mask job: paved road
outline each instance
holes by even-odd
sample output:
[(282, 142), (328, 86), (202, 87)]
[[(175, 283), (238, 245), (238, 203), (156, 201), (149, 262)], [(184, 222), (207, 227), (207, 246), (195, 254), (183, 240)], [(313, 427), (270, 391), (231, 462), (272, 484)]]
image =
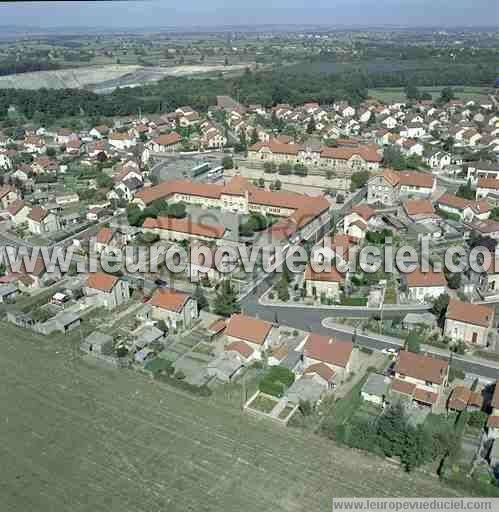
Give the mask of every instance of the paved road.
[[(358, 331), (354, 332), (354, 328), (347, 326), (336, 324), (332, 318), (323, 320), (323, 327), (329, 334), (333, 334), (336, 338), (352, 340), (355, 335), (355, 342), (367, 347), (379, 350), (386, 348), (399, 348), (403, 346), (403, 340), (388, 336), (378, 335), (374, 333), (362, 333)], [(484, 377), (488, 380), (496, 380), (499, 376), (499, 364), (497, 363), (480, 360), (471, 356), (463, 356), (452, 354), (452, 358), (453, 366), (461, 369), (470, 374)], [(433, 355), (435, 357), (449, 360), (449, 352), (429, 345), (422, 345), (422, 350), (426, 353)]]

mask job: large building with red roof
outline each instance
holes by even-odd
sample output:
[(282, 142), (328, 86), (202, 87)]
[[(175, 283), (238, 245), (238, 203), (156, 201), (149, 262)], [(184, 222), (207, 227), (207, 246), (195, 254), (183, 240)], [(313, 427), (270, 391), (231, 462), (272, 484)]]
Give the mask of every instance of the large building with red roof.
[[(270, 215), (283, 218), (268, 229), (269, 235), (282, 234), (287, 238), (306, 233), (327, 220), (330, 207), (330, 203), (324, 196), (312, 197), (307, 195), (284, 191), (275, 192), (258, 188), (245, 178), (241, 176), (235, 176), (223, 185), (196, 182), (187, 180), (170, 180), (140, 192), (135, 196), (134, 203), (143, 209), (156, 200), (168, 200), (201, 206), (205, 208), (216, 208), (241, 214), (256, 213), (264, 215)], [(158, 229), (158, 225), (148, 220), (145, 229)]]
[(277, 163), (303, 164), (311, 168), (333, 169), (366, 170), (375, 171), (379, 169), (382, 158), (379, 149), (376, 145), (359, 145), (344, 147), (332, 147), (322, 146), (317, 148), (291, 142), (283, 142), (276, 139), (272, 139), (267, 142), (259, 142), (248, 148), (248, 160), (260, 163), (269, 161)]

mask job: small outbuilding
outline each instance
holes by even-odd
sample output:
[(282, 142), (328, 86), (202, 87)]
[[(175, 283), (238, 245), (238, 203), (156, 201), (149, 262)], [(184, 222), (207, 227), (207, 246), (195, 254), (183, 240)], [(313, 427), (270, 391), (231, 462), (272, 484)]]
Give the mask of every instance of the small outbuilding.
[(390, 384), (390, 379), (382, 375), (374, 373), (371, 373), (361, 389), (361, 395), (363, 400), (382, 406), (384, 405), (387, 397)]

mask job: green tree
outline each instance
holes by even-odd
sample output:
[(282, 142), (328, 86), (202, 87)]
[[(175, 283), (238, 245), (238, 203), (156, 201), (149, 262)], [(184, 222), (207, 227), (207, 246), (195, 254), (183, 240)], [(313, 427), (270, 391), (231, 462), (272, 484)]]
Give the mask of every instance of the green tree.
[(316, 130), (316, 125), (314, 117), (312, 116), (308, 122), (306, 130), (308, 134), (311, 134), (315, 132)]
[(446, 294), (441, 294), (439, 297), (433, 300), (431, 311), (436, 317), (440, 325), (444, 325), (443, 324), (449, 302), (449, 296)]
[(265, 162), (263, 167), (265, 173), (274, 173), (277, 171), (277, 167), (275, 163), (272, 161), (268, 161), (266, 162)]
[(421, 97), (421, 93), (419, 89), (414, 85), (413, 84), (409, 84), (405, 89), (405, 94), (407, 99), (411, 101), (416, 101), (420, 99)]
[(202, 286), (196, 285), (196, 287), (193, 294), (193, 297), (197, 300), (198, 308), (200, 311), (208, 308), (209, 303), (201, 287)]
[(402, 170), (406, 168), (406, 160), (404, 156), (399, 148), (392, 145), (385, 148), (383, 154), (383, 162), (385, 167), (389, 167), (398, 170)]
[(420, 337), (418, 333), (413, 331), (406, 338), (406, 347), (408, 351), (415, 353), (419, 353), (421, 349), (421, 342)]
[(57, 153), (55, 148), (53, 147), (47, 147), (46, 152), (46, 156), (52, 158), (54, 158), (55, 157)]
[(294, 165), (294, 174), (298, 175), (299, 176), (307, 176), (308, 172), (307, 168), (305, 165), (298, 163)]
[(223, 280), (220, 285), (214, 300), (213, 310), (216, 314), (227, 317), (235, 313), (240, 311), (240, 305), (238, 301), (237, 293), (229, 280)]
[(456, 193), (457, 196), (460, 197), (471, 200), (475, 199), (475, 191), (472, 189), (470, 180), (467, 180), (469, 181), (465, 184), (460, 185)]
[(231, 156), (225, 156), (222, 161), (222, 165), (224, 169), (232, 169), (234, 168), (234, 164), (233, 159)]
[(352, 192), (364, 187), (369, 179), (370, 175), (368, 171), (360, 171), (352, 174), (351, 179), (351, 184), (350, 188)]
[(442, 89), (440, 96), (440, 102), (444, 104), (448, 103), (449, 102), (455, 98), (454, 90), (450, 87), (447, 87)]
[(397, 456), (401, 454), (406, 438), (406, 431), (407, 423), (403, 407), (398, 401), (395, 404), (388, 408), (385, 412), (379, 419), (377, 429), (381, 447), (384, 453), (388, 457)]
[(283, 274), (280, 279), (276, 286), (276, 290), (278, 295), (279, 300), (286, 302), (290, 299), (289, 288), (289, 283), (285, 276), (285, 274)]
[(172, 203), (168, 205), (167, 214), (172, 217), (178, 218), (182, 218), (186, 217), (187, 213), (185, 204), (181, 202), (176, 202), (178, 203)]
[(96, 180), (97, 186), (100, 188), (105, 188), (107, 189), (112, 188), (114, 184), (113, 179), (109, 176), (101, 172), (97, 177)]
[(259, 142), (258, 133), (256, 128), (255, 127), (252, 131), (250, 139), (250, 144), (253, 145)]
[(446, 277), (448, 284), (449, 288), (455, 290), (460, 288), (462, 279), (462, 274), (460, 273), (450, 273), (452, 274), (447, 274)]

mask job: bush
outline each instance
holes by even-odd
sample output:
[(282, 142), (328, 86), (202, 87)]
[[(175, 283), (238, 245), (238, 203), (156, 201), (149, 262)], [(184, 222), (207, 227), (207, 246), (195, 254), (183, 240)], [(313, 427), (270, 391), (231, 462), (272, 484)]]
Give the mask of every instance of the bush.
[(468, 413), (467, 422), (469, 426), (481, 429), (484, 428), (488, 418), (487, 414), (482, 411), (474, 411)]
[(362, 346), (358, 349), (362, 352), (369, 355), (373, 354), (373, 350), (367, 347), (363, 346)]
[(301, 164), (295, 164), (294, 169), (294, 174), (298, 176), (306, 176), (308, 175), (308, 171), (305, 165)]
[(464, 371), (451, 366), (449, 370), (449, 382), (453, 382), (456, 378), (457, 379), (463, 380), (465, 377), (465, 373)]
[(294, 373), (285, 367), (277, 366), (273, 366), (268, 370), (259, 384), (259, 390), (263, 393), (278, 397), (282, 397), (287, 388), (289, 388), (293, 383), (295, 379)]
[(222, 161), (222, 165), (224, 169), (233, 169), (234, 167), (234, 165), (233, 158), (229, 156), (225, 156)]
[(277, 167), (275, 163), (273, 162), (265, 162), (263, 168), (264, 168), (264, 172), (267, 173), (271, 174), (276, 172), (277, 171)]

